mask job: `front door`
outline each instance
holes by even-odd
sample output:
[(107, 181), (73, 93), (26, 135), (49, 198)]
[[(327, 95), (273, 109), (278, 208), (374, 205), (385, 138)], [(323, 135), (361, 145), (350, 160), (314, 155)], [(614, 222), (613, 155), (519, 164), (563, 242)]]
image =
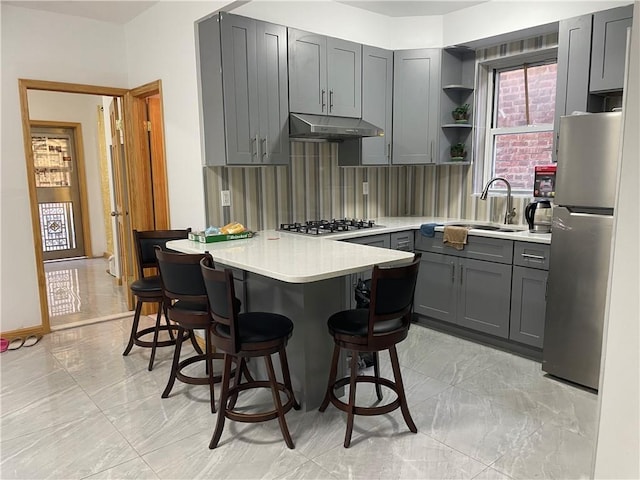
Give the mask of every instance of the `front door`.
[(78, 156), (73, 128), (31, 127), (37, 203), (43, 251), (43, 261), (86, 256), (85, 252), (82, 217), (83, 213), (80, 200), (80, 180), (78, 174)]

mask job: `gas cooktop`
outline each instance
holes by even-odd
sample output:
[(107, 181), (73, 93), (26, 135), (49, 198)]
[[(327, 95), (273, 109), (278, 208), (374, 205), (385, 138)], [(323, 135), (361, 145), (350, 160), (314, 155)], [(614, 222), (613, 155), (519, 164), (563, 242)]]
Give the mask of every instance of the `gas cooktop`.
[(376, 225), (374, 221), (368, 220), (346, 219), (318, 220), (311, 220), (300, 223), (293, 223), (281, 224), (279, 230), (288, 232), (305, 234), (310, 235), (323, 235), (335, 233), (339, 233), (357, 230), (381, 227), (380, 225)]

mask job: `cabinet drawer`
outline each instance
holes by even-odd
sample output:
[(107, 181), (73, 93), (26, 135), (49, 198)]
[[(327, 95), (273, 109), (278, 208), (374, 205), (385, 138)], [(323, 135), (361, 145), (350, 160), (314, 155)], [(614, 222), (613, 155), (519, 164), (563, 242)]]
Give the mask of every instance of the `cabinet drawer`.
[(350, 239), (346, 240), (347, 242), (352, 243), (356, 243), (358, 244), (390, 249), (391, 245), (391, 238), (390, 234), (381, 234), (369, 236)]
[(414, 248), (414, 232), (412, 231), (398, 232), (391, 233), (391, 243), (390, 248), (396, 250), (400, 250), (404, 251), (413, 252)]
[(514, 255), (513, 264), (517, 266), (521, 266), (545, 270), (549, 270), (549, 262), (550, 246), (545, 244), (522, 242), (515, 242), (514, 249)]
[(415, 239), (415, 249), (428, 252), (439, 253), (466, 258), (488, 261), (499, 263), (511, 264), (513, 256), (513, 241), (507, 240), (469, 235), (464, 249), (460, 251), (454, 249), (443, 244), (443, 232), (436, 232), (435, 237), (426, 237), (422, 235), (417, 231)]

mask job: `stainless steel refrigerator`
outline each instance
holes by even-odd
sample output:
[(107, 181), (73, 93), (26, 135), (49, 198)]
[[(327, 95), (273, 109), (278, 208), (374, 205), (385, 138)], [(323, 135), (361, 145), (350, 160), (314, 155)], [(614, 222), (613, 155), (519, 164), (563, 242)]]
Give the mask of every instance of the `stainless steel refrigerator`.
[(609, 270), (621, 126), (621, 112), (561, 116), (554, 213), (552, 224), (552, 235), (543, 349), (542, 369), (550, 374), (593, 389), (598, 388), (606, 294)]

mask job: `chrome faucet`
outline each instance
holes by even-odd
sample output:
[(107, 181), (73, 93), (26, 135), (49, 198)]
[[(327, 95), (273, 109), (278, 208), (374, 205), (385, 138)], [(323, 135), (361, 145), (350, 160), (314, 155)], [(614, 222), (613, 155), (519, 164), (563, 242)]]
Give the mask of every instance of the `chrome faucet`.
[(507, 186), (507, 200), (505, 216), (504, 221), (505, 224), (511, 224), (513, 220), (512, 220), (516, 215), (516, 211), (512, 204), (511, 185), (507, 179), (503, 177), (495, 177), (488, 181), (484, 188), (480, 197), (481, 200), (486, 200), (488, 195), (489, 187), (496, 181), (500, 180), (504, 182)]

